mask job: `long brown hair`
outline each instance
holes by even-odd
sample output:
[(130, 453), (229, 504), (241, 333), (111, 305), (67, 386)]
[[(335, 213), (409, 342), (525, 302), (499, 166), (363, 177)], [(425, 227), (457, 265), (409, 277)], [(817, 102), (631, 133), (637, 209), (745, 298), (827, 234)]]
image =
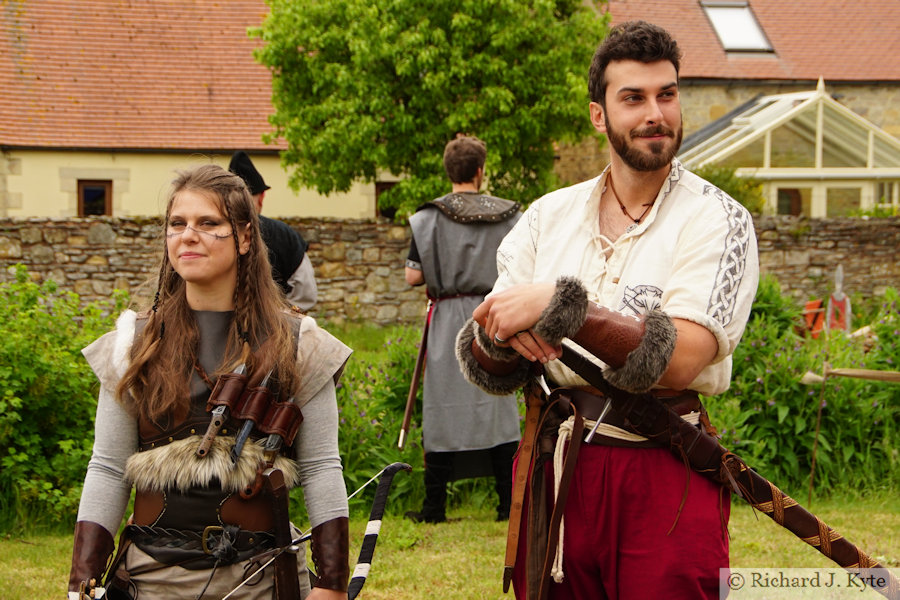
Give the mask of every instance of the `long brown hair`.
[[(132, 348), (130, 364), (117, 389), (117, 398), (137, 414), (158, 422), (165, 415), (184, 416), (189, 408), (189, 382), (198, 352), (199, 332), (194, 315), (187, 302), (184, 280), (174, 269), (168, 258), (165, 232), (174, 199), (179, 192), (188, 190), (206, 194), (213, 199), (230, 223), (238, 262), (237, 279), (234, 296), (234, 316), (229, 328), (223, 360), (216, 374), (232, 370), (241, 363), (245, 364), (251, 381), (258, 380), (273, 367), (282, 390), (290, 395), (298, 383), (294, 368), (296, 354), (292, 330), (287, 314), (289, 306), (273, 279), (266, 247), (260, 235), (259, 222), (255, 203), (241, 178), (216, 165), (208, 164), (178, 173), (169, 192), (161, 237), (163, 249), (155, 296), (147, 323)], [(250, 247), (246, 254), (240, 254), (238, 233), (248, 225), (250, 229)], [(265, 352), (252, 352), (265, 342)]]

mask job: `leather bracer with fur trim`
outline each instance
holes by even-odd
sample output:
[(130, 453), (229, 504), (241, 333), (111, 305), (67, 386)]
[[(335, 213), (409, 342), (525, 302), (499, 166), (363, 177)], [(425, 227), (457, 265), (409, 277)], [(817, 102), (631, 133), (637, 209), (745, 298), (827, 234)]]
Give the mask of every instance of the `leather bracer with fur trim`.
[(564, 337), (570, 339), (608, 365), (604, 374), (609, 383), (621, 389), (636, 393), (647, 392), (662, 377), (671, 359), (677, 335), (673, 322), (664, 312), (655, 310), (642, 317), (629, 316), (589, 302), (586, 291), (576, 278), (562, 276), (557, 282), (557, 291), (534, 329), (548, 343), (558, 345)]
[(311, 534), (311, 552), (316, 571), (315, 587), (346, 592), (348, 588), (350, 574), (349, 561), (349, 544), (348, 517), (339, 517), (323, 523), (313, 528)]
[(531, 364), (511, 348), (498, 346), (490, 340), (483, 328), (473, 319), (469, 319), (457, 335), (456, 344), (456, 356), (465, 379), (490, 394), (503, 395), (511, 394), (521, 387), (530, 378)]
[(99, 524), (91, 521), (78, 521), (75, 526), (72, 562), (68, 586), (68, 592), (79, 592), (83, 584), (85, 590), (89, 590), (96, 585), (101, 585), (102, 579), (115, 546), (112, 534)]

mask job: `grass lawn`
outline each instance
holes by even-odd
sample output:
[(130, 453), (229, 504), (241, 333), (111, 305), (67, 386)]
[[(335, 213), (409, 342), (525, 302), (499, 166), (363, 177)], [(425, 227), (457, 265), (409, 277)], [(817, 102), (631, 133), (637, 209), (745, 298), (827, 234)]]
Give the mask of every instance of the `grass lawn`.
[[(450, 511), (450, 523), (435, 525), (416, 525), (397, 516), (387, 516), (384, 521), (371, 572), (360, 598), (373, 600), (442, 598), (493, 599), (512, 598), (502, 594), (501, 580), (506, 524), (492, 521), (493, 509), (465, 507)], [(67, 535), (27, 535), (0, 538), (0, 598), (62, 598), (70, 564), (71, 538)], [(813, 511), (839, 532), (888, 567), (900, 569), (900, 498), (887, 492), (867, 497), (845, 497), (813, 502)], [(744, 502), (737, 499), (733, 506), (730, 528), (732, 565), (740, 567), (833, 567), (833, 563), (760, 513), (754, 514)], [(351, 522), (351, 565), (355, 562), (366, 524), (365, 516), (357, 516)]]

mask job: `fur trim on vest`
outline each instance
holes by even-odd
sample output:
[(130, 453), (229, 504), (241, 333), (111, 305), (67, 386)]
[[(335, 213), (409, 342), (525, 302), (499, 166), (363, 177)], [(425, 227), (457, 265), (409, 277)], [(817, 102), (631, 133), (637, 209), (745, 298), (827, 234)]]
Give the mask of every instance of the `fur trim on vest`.
[[(126, 462), (125, 476), (139, 490), (146, 491), (185, 490), (196, 487), (206, 487), (218, 480), (224, 491), (237, 492), (252, 484), (255, 480), (258, 466), (263, 459), (264, 438), (255, 443), (247, 442), (236, 465), (232, 465), (230, 454), (235, 439), (230, 436), (217, 436), (207, 456), (197, 456), (196, 451), (202, 436), (192, 436), (157, 448), (133, 454)], [(292, 488), (299, 484), (299, 468), (295, 461), (278, 454), (274, 466), (282, 471), (287, 487)]]

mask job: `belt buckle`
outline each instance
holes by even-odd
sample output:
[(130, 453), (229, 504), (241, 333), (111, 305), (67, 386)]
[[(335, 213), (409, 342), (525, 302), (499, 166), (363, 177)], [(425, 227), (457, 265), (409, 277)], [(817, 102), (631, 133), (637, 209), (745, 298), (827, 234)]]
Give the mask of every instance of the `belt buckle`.
[(201, 542), (202, 550), (207, 554), (212, 554), (213, 550), (209, 548), (208, 542), (210, 534), (218, 532), (224, 533), (224, 528), (221, 526), (210, 525), (205, 528), (202, 534), (201, 538)]

